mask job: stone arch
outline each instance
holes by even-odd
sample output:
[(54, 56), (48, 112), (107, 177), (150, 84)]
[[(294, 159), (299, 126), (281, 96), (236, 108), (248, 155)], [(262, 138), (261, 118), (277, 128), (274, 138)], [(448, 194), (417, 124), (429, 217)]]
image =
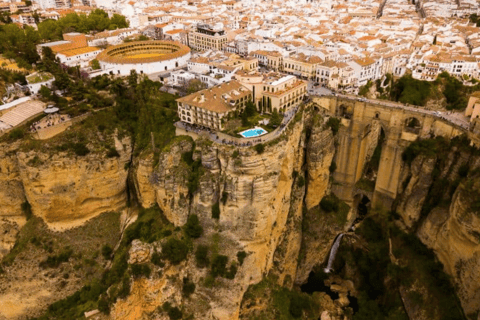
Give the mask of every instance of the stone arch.
[(403, 125), (405, 131), (410, 132), (418, 135), (422, 127), (422, 123), (421, 122), (417, 117), (410, 115), (408, 115), (405, 119)]
[(341, 104), (338, 109), (338, 115), (341, 117), (348, 119), (352, 119), (353, 115), (353, 106), (344, 104)]

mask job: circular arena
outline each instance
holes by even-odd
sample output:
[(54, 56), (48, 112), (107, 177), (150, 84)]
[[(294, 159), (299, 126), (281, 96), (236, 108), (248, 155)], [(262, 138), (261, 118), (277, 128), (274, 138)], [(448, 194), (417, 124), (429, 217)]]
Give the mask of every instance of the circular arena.
[(177, 42), (169, 41), (136, 41), (110, 47), (100, 53), (97, 57), (102, 70), (115, 74), (124, 75), (128, 75), (132, 69), (137, 71), (137, 73), (144, 73), (149, 74), (173, 69), (185, 66), (191, 55), (190, 48)]

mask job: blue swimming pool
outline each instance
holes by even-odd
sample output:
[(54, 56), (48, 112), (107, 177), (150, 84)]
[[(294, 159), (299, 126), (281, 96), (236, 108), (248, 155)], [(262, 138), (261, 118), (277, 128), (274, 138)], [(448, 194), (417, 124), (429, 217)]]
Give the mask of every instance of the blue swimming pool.
[(257, 127), (255, 127), (255, 128), (243, 131), (244, 132), (239, 133), (242, 137), (246, 138), (250, 138), (260, 136), (266, 134), (267, 132), (265, 129)]

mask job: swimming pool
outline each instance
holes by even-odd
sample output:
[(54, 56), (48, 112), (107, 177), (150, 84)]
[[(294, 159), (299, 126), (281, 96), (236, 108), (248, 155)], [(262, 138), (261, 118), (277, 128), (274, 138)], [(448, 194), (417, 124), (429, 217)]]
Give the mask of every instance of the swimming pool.
[(250, 138), (260, 136), (265, 134), (268, 133), (265, 129), (259, 127), (255, 127), (255, 128), (247, 130), (244, 131), (239, 133), (242, 137), (246, 138)]

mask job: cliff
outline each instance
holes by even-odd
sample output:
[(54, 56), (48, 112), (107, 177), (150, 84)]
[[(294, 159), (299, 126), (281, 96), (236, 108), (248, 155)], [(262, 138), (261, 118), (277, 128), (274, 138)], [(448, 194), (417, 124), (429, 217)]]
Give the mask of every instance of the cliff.
[[(209, 297), (211, 308), (208, 314), (195, 314), (200, 318), (234, 319), (238, 317), (240, 303), (244, 292), (250, 284), (260, 282), (265, 274), (271, 270), (274, 263), (274, 254), (280, 242), (291, 244), (286, 234), (288, 215), (301, 216), (302, 190), (293, 196), (292, 191), (297, 174), (301, 171), (302, 162), (297, 160), (302, 156), (304, 140), (302, 119), (289, 130), (288, 139), (280, 138), (278, 142), (265, 146), (265, 151), (260, 154), (252, 148), (238, 148), (214, 144), (208, 141), (198, 140), (194, 143), (189, 139), (178, 138), (161, 154), (157, 165), (153, 167), (152, 156), (147, 156), (138, 161), (135, 171), (135, 184), (139, 193), (138, 199), (143, 206), (150, 206), (154, 200), (162, 210), (169, 221), (178, 226), (184, 225), (189, 214), (197, 214), (205, 231), (202, 241), (209, 243), (216, 237), (220, 243), (218, 253), (235, 260), (237, 252), (242, 250), (247, 253), (247, 257), (238, 272), (233, 285), (223, 284), (213, 290), (209, 288), (201, 288), (200, 296), (205, 295)], [(281, 263), (286, 269), (283, 274), (290, 273), (290, 279), (294, 276), (300, 236), (293, 236), (297, 242), (284, 259), (288, 260), (292, 265)], [(191, 260), (185, 267), (184, 272), (191, 274), (197, 279), (203, 276)], [(212, 206), (218, 203), (220, 208), (219, 220), (212, 218)]]
[(42, 218), (51, 228), (58, 229), (70, 228), (81, 225), (87, 220), (106, 211), (114, 211), (126, 206), (127, 201), (126, 184), (128, 172), (127, 164), (131, 161), (131, 146), (130, 139), (126, 138), (121, 141), (115, 138), (115, 148), (118, 153), (118, 157), (107, 158), (103, 153), (91, 153), (85, 156), (77, 156), (63, 152), (50, 153), (39, 150), (25, 152), (17, 145), (3, 150), (9, 150), (0, 154), (0, 216), (11, 217), (25, 216), (20, 206), (26, 201), (30, 204), (33, 214)]
[(418, 235), (422, 242), (433, 249), (444, 266), (447, 273), (453, 277), (461, 303), (467, 315), (472, 315), (480, 311), (480, 215), (470, 207), (470, 202), (479, 200), (471, 197), (477, 195), (480, 187), (477, 177), (475, 183), (463, 184), (458, 188), (453, 197), (452, 202), (448, 208), (437, 208), (431, 211), (418, 230)]

